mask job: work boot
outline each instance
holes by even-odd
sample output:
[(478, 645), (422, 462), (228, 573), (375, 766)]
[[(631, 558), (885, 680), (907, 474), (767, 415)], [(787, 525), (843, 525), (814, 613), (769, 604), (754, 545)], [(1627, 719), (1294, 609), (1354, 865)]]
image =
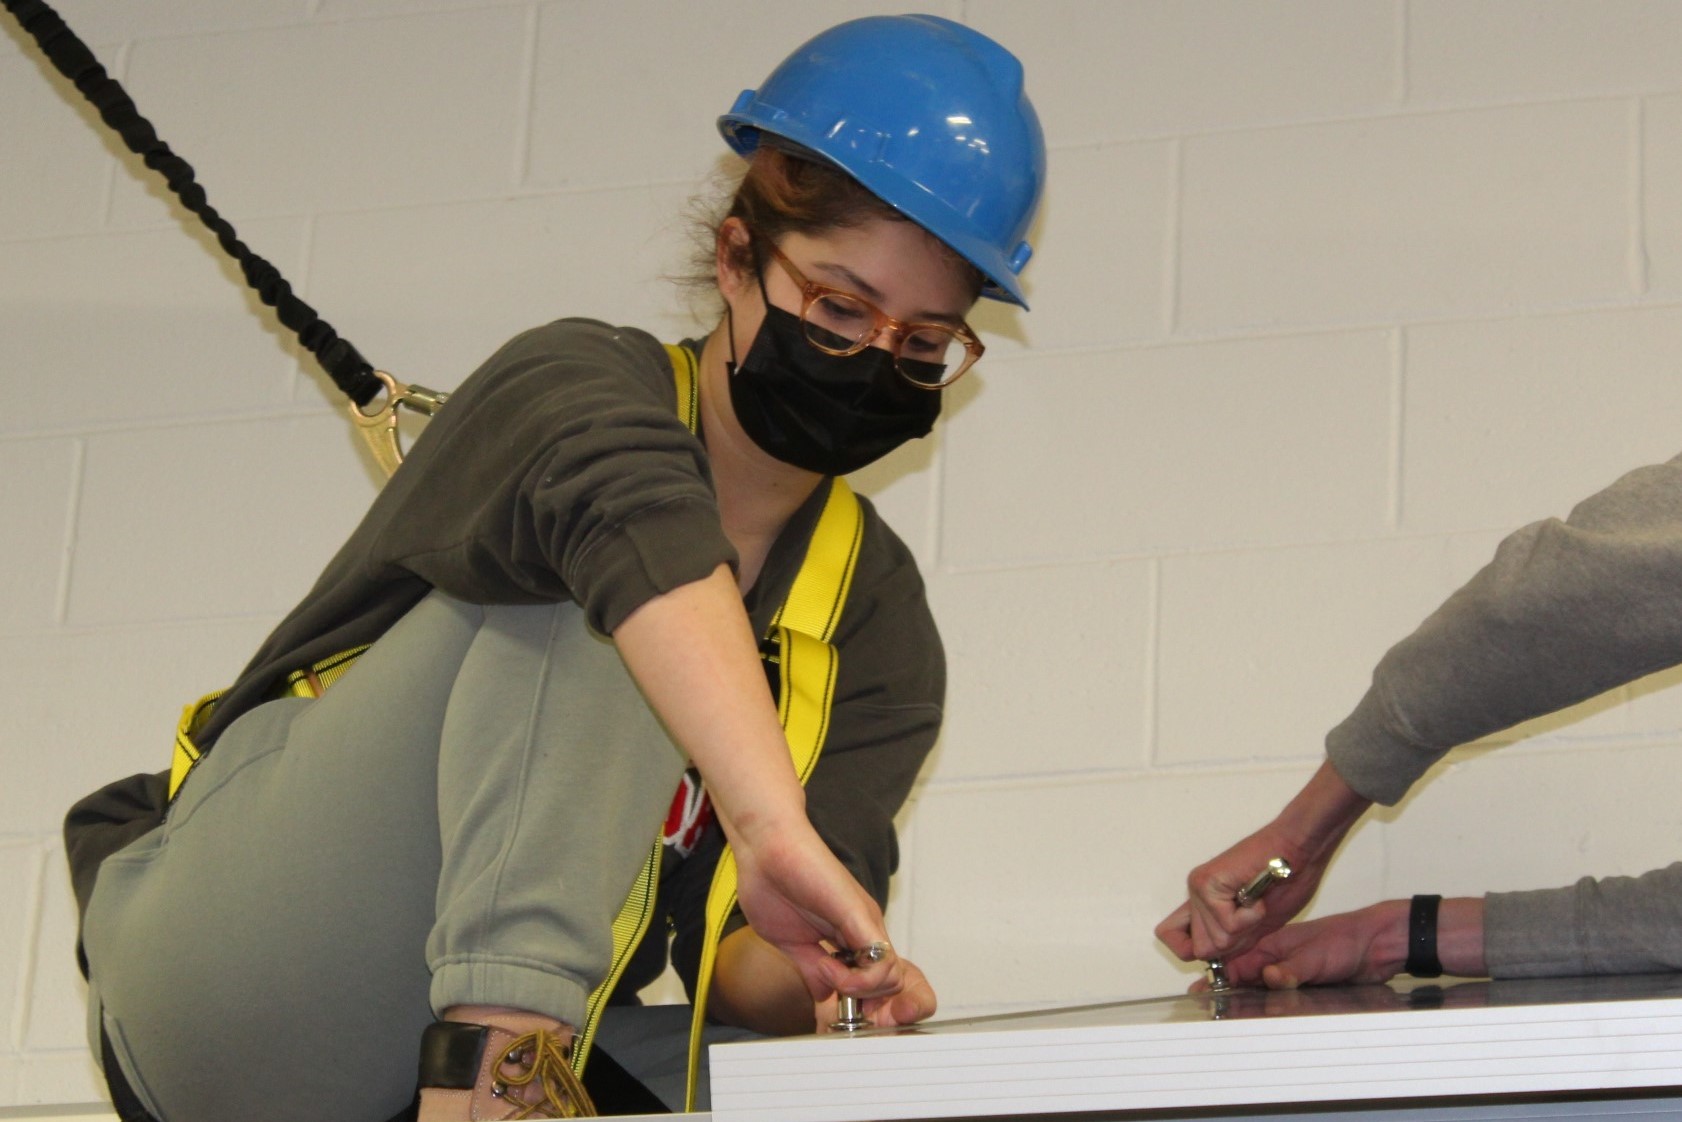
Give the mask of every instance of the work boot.
[(570, 1063), (572, 1027), (539, 1014), (499, 1011), (485, 1023), (447, 1020), (431, 1023), (423, 1034), (419, 1079), (420, 1095), (418, 1122), (467, 1122), (471, 1120), (533, 1119), (596, 1117), (596, 1110)]

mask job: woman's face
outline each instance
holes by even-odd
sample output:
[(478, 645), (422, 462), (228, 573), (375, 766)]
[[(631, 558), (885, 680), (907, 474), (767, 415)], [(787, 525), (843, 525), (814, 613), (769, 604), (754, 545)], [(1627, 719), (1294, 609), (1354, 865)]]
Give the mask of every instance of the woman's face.
[[(857, 294), (899, 321), (961, 324), (975, 299), (967, 271), (931, 236), (913, 222), (874, 217), (861, 225), (814, 234), (792, 233), (782, 238), (779, 248), (809, 281)], [(737, 271), (721, 263), (719, 288), (731, 307), (737, 353), (745, 353), (759, 329), (764, 312), (759, 279), (751, 270)], [(773, 304), (796, 315), (801, 311), (801, 291), (788, 272), (765, 255), (764, 290)], [(746, 243), (748, 232), (738, 219), (729, 220), (723, 234), (735, 244)], [(886, 337), (873, 340), (873, 345), (886, 346)]]
[[(709, 420), (709, 448), (733, 447), (751, 460), (822, 475), (845, 475), (930, 432), (942, 407), (940, 392), (911, 383), (911, 376), (936, 385), (955, 345), (959, 362), (968, 361), (962, 344), (930, 323), (956, 329), (973, 301), (970, 275), (939, 243), (910, 222), (879, 218), (853, 228), (785, 236), (779, 246), (759, 246), (764, 275), (730, 264), (748, 257), (749, 229), (732, 218), (721, 232), (719, 286), (732, 312), (719, 332), (729, 334), (707, 374), (716, 421)], [(828, 292), (812, 303), (811, 318), (801, 323), (808, 286), (820, 286)], [(902, 324), (922, 325), (913, 331), (884, 322), (884, 315)]]

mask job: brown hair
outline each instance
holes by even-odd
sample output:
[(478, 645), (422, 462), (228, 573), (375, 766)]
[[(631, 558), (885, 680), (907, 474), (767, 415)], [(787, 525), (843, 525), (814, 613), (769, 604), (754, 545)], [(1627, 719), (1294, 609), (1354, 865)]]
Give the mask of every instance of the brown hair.
[[(911, 221), (845, 172), (812, 153), (765, 135), (726, 203), (697, 206), (694, 220), (696, 248), (689, 276), (680, 279), (698, 291), (714, 291), (717, 238), (722, 225), (729, 218), (739, 218), (760, 238), (775, 244), (789, 233), (814, 234), (853, 227), (875, 219)], [(743, 270), (762, 268), (766, 258), (765, 248), (757, 239), (746, 246), (730, 248), (732, 267)], [(931, 235), (928, 241), (965, 273), (974, 294), (979, 294), (984, 279), (979, 271)]]

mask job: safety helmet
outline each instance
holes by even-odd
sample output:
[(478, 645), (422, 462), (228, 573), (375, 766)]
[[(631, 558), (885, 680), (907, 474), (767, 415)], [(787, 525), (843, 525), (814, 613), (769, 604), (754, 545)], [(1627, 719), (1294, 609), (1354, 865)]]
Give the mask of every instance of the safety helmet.
[(956, 251), (988, 279), (982, 294), (1026, 307), (1017, 276), (1033, 252), (1025, 237), (1037, 206), (1045, 176), (1045, 146), (1038, 118), (1024, 90), (1022, 64), (998, 43), (962, 24), (931, 15), (865, 16), (818, 33), (780, 64), (757, 90), (744, 90), (717, 126), (734, 151), (747, 157), (767, 132), (823, 156)]

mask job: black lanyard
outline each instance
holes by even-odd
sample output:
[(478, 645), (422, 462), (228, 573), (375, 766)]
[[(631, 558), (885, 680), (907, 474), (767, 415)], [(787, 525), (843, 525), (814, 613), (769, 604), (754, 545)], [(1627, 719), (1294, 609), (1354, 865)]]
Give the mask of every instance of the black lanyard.
[(222, 249), (239, 264), (245, 280), (265, 304), (276, 309), (280, 322), (294, 333), (340, 389), (358, 407), (369, 404), (385, 387), (367, 360), (299, 297), (271, 263), (251, 251), (238, 237), (232, 226), (208, 203), (204, 189), (195, 181), (193, 169), (160, 138), (118, 82), (111, 78), (86, 45), (44, 0), (0, 0), (53, 64), (97, 110), (101, 118), (147, 166), (160, 174), (179, 201), (212, 231)]

